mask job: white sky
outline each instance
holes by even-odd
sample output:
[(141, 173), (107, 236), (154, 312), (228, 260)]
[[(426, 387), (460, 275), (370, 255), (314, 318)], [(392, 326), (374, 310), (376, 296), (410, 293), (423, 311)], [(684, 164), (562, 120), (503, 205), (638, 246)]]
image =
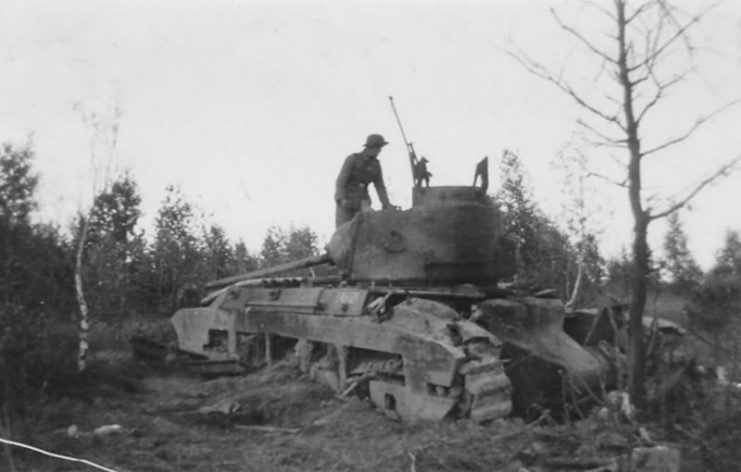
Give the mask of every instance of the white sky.
[[(176, 184), (235, 239), (243, 238), (252, 251), (259, 247), (269, 225), (307, 224), (326, 240), (334, 228), (334, 181), (345, 156), (360, 149), (367, 133), (380, 132), (392, 143), (380, 154), (392, 202), (409, 206), (411, 178), (405, 149), (387, 98), (393, 94), (407, 134), (421, 155), (429, 157), (434, 185), (471, 184), (475, 163), (486, 154), (495, 161), (505, 147), (518, 151), (543, 206), (558, 217), (561, 179), (550, 162), (576, 131), (576, 118), (587, 116), (557, 89), (530, 74), (500, 49), (514, 44), (593, 94), (600, 64), (586, 59), (575, 41), (557, 27), (548, 9), (555, 5), (566, 19), (590, 30), (602, 20), (578, 7), (580, 2), (550, 1), (212, 1), (0, 1), (0, 141), (22, 142), (33, 132), (40, 183), (41, 218), (66, 225), (74, 212), (88, 203), (92, 185), (89, 133), (73, 103), (106, 116), (117, 102), (124, 112), (114, 166), (131, 170), (142, 191), (145, 225), (151, 225), (169, 183)], [(741, 96), (741, 2), (728, 0), (715, 10), (695, 30), (698, 72), (669, 98), (646, 130), (646, 141), (658, 142), (688, 127), (697, 117)], [(667, 196), (686, 188), (720, 163), (741, 154), (741, 105), (704, 126), (690, 141), (646, 162), (647, 186)], [(704, 266), (710, 263), (728, 228), (741, 229), (741, 176), (740, 172), (703, 193), (683, 216), (693, 251)], [(611, 254), (630, 241), (631, 227), (626, 192), (599, 181), (605, 249)], [(594, 167), (610, 172), (611, 158), (588, 150)], [(701, 10), (706, 2), (685, 0), (680, 4), (689, 11)], [(652, 241), (660, 242), (664, 227), (654, 225)], [(496, 165), (491, 165), (492, 183), (497, 181)]]

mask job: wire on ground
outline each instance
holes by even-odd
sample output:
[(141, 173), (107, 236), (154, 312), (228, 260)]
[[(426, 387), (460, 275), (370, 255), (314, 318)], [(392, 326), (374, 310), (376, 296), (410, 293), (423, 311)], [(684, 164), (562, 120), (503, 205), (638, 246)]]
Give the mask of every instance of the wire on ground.
[(106, 472), (119, 472), (87, 460), (57, 454), (22, 443), (2, 438), (0, 438), (0, 443), (27, 449), (39, 453), (55, 458), (75, 462), (82, 463)]

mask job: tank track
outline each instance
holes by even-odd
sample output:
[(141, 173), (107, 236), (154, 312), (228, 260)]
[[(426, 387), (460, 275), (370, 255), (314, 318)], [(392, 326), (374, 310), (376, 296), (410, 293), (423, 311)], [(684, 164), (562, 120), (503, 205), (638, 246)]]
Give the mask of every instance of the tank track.
[[(500, 349), (485, 340), (473, 340), (461, 346), (466, 356), (458, 368), (453, 385), (449, 387), (436, 386), (423, 395), (416, 395), (405, 388), (401, 358), (395, 356), (385, 359), (360, 359), (344, 384), (337, 369), (339, 363), (330, 354), (310, 363), (299, 362), (302, 370), (315, 380), (325, 384), (345, 396), (352, 392), (365, 391), (374, 405), (389, 416), (405, 420), (428, 419), (438, 420), (449, 417), (470, 419), (480, 423), (508, 416), (512, 410), (511, 392), (512, 388), (499, 355)], [(330, 347), (328, 352), (335, 353)], [(385, 353), (374, 353), (381, 356)]]
[(496, 348), (487, 342), (475, 341), (465, 346), (467, 353), (467, 360), (458, 371), (464, 381), (463, 415), (477, 421), (488, 421), (507, 416), (512, 410), (511, 392), (512, 388), (510, 381), (506, 374), (500, 356), (501, 349)]

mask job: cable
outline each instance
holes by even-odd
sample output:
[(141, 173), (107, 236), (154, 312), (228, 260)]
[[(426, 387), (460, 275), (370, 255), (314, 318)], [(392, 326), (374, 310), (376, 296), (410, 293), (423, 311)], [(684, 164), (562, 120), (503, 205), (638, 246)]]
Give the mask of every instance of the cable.
[(21, 443), (1, 438), (0, 437), (0, 443), (2, 443), (31, 450), (51, 457), (69, 461), (73, 462), (77, 462), (85, 464), (107, 472), (118, 472), (114, 470), (100, 465), (84, 459), (80, 459), (53, 453), (28, 445)]

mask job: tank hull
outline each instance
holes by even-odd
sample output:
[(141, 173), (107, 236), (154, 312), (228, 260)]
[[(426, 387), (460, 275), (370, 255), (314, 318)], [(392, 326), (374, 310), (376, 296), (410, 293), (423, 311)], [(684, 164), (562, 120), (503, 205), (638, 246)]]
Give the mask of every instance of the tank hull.
[[(369, 396), (379, 409), (407, 420), (439, 420), (451, 416), (461, 416), (483, 421), (508, 415), (511, 411), (510, 384), (500, 360), (501, 344), (498, 339), (474, 323), (464, 320), (447, 305), (429, 300), (414, 298), (389, 304), (393, 296), (357, 288), (323, 288), (309, 287), (283, 288), (235, 287), (214, 300), (208, 307), (179, 309), (172, 319), (182, 350), (222, 363), (229, 360), (246, 365), (268, 362), (278, 355), (271, 351), (277, 339), (295, 341), (291, 353), (309, 374), (342, 392), (355, 382), (367, 382)], [(300, 353), (309, 341), (319, 353)], [(264, 350), (255, 349), (255, 339)]]

